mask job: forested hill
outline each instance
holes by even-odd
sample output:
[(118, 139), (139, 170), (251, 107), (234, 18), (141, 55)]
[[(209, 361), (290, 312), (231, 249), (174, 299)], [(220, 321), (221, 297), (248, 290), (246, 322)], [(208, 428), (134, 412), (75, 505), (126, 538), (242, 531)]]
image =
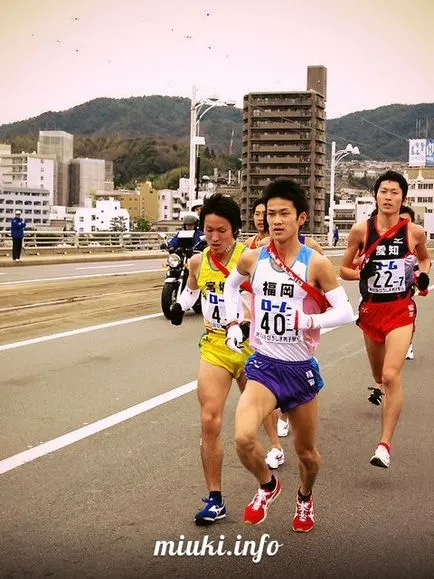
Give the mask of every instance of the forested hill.
[[(47, 112), (30, 119), (0, 126), (0, 140), (10, 142), (18, 136), (37, 136), (39, 130), (63, 130), (76, 135), (99, 137), (119, 137), (124, 138), (149, 137), (185, 141), (189, 138), (190, 124), (190, 100), (186, 98), (162, 96), (149, 96), (147, 97), (134, 97), (123, 99), (99, 98), (61, 112)], [(216, 107), (208, 113), (201, 123), (201, 134), (205, 135), (207, 145), (219, 153), (228, 153), (233, 130), (235, 147), (234, 152), (241, 155), (241, 110), (229, 107)]]
[[(0, 142), (12, 143), (12, 152), (36, 151), (39, 130), (64, 130), (74, 135), (74, 157), (102, 158), (114, 162), (115, 178), (116, 185), (134, 184), (137, 180), (147, 179), (154, 180), (159, 176), (175, 170), (168, 179), (162, 179), (161, 186), (173, 186), (181, 174), (188, 175), (190, 115), (190, 100), (186, 98), (162, 96), (150, 96), (121, 99), (99, 98), (61, 112), (47, 112), (33, 118), (0, 126)], [(408, 139), (427, 135), (434, 138), (434, 103), (412, 105), (396, 104), (352, 113), (339, 118), (328, 120), (328, 141), (336, 140), (338, 149), (350, 142), (359, 146), (361, 157), (376, 160), (397, 160), (406, 161), (408, 156)], [(216, 107), (208, 113), (201, 123), (201, 132), (206, 138), (206, 148), (201, 148), (202, 162), (202, 174), (211, 172), (215, 166), (225, 172), (229, 168), (235, 170), (240, 168), (242, 128), (242, 113), (240, 109), (225, 107)]]
[(358, 145), (364, 157), (375, 160), (397, 160), (404, 161), (408, 160), (408, 139), (420, 137), (434, 137), (434, 102), (412, 105), (395, 104), (349, 114), (339, 118), (328, 120), (328, 141), (336, 140), (338, 148), (345, 147), (348, 142)]

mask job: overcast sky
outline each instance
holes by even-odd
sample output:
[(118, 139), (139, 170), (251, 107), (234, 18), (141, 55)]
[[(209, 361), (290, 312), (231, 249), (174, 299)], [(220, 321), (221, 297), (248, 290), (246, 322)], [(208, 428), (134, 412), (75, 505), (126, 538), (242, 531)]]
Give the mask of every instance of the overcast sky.
[(190, 97), (193, 83), (197, 85), (200, 97), (216, 94), (225, 99), (233, 99), (241, 106), (243, 94), (256, 91), (304, 90), (306, 86), (306, 66), (320, 64), (328, 68), (327, 115), (332, 118), (351, 112), (394, 103), (434, 102), (433, 41), (434, 0), (44, 0), (0, 0), (0, 124), (30, 118), (48, 110), (64, 110), (97, 97), (125, 97), (157, 94)]

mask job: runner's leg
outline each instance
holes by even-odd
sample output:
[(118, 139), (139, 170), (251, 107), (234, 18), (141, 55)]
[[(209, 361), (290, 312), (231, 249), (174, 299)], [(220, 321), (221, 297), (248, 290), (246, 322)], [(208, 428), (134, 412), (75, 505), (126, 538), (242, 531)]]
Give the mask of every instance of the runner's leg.
[(390, 445), (401, 411), (402, 403), (401, 371), (412, 336), (413, 328), (413, 324), (397, 328), (387, 334), (385, 344), (385, 355), (383, 365), (382, 378), (382, 382), (385, 394), (382, 409), (382, 435), (381, 440)]
[(240, 398), (236, 412), (236, 417), (235, 440), (237, 453), (242, 463), (256, 478), (260, 485), (270, 482), (271, 478), (271, 474), (264, 460), (264, 449), (257, 439), (257, 432), (264, 420), (274, 409), (276, 405), (276, 398), (267, 388), (258, 382), (249, 380), (243, 393)]
[(316, 440), (318, 416), (318, 401), (316, 397), (309, 402), (300, 405), (288, 412), (288, 416), (292, 427), (294, 445), (298, 460), (299, 472), (301, 481), (300, 492), (305, 496), (309, 496), (312, 491), (320, 466), (320, 455), (316, 447)]
[(206, 483), (209, 491), (221, 491), (221, 478), (223, 455), (223, 449), (221, 439), (221, 430), (225, 403), (231, 387), (232, 377), (226, 369), (209, 363), (201, 358), (199, 365), (198, 384), (198, 395), (201, 411), (201, 456)]

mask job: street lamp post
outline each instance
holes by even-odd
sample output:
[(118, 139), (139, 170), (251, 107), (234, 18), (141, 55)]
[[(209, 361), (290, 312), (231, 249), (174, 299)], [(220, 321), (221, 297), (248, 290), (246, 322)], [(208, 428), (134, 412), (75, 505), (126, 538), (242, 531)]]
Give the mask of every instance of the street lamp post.
[(328, 245), (332, 245), (333, 241), (334, 220), (335, 202), (334, 192), (335, 188), (335, 169), (337, 164), (345, 157), (351, 154), (356, 155), (360, 154), (359, 147), (353, 147), (352, 144), (348, 144), (344, 149), (336, 151), (336, 142), (332, 140), (331, 159), (330, 191), (329, 216)]
[(198, 187), (196, 187), (196, 179), (197, 155), (198, 145), (205, 145), (205, 139), (199, 136), (199, 122), (208, 111), (217, 106), (235, 106), (235, 101), (222, 101), (216, 96), (211, 96), (203, 100), (197, 100), (197, 94), (196, 87), (193, 85), (191, 105), (190, 132), (189, 185), (189, 201), (195, 200), (198, 196)]

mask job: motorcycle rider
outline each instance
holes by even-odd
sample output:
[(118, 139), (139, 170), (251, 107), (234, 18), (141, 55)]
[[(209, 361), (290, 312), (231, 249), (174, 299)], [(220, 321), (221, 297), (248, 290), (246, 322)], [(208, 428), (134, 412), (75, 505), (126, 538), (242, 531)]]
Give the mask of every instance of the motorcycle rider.
[[(194, 230), (194, 234), (192, 242), (192, 246), (195, 246), (200, 240), (203, 233), (199, 228), (199, 216), (195, 213), (186, 213), (183, 218), (183, 231)], [(167, 242), (168, 250), (173, 250), (177, 248), (180, 244), (179, 236), (180, 232), (177, 232), (173, 238)]]

